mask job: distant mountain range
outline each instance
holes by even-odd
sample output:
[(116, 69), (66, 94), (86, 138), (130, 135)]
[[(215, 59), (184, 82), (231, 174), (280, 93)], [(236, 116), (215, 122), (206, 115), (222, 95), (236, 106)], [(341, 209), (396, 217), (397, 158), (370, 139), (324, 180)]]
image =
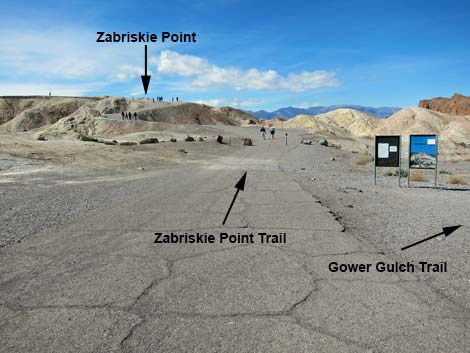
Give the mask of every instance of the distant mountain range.
[(282, 108), (272, 112), (264, 111), (266, 110), (254, 111), (245, 111), (248, 113), (260, 118), (267, 119), (271, 119), (275, 117), (280, 117), (284, 118), (289, 119), (301, 114), (310, 115), (316, 115), (326, 113), (330, 111), (342, 108), (348, 108), (357, 110), (378, 118), (385, 118), (395, 113), (402, 109), (395, 107), (377, 107), (379, 108), (361, 106), (357, 105), (334, 105), (330, 106), (318, 106), (307, 108), (302, 108), (290, 107)]

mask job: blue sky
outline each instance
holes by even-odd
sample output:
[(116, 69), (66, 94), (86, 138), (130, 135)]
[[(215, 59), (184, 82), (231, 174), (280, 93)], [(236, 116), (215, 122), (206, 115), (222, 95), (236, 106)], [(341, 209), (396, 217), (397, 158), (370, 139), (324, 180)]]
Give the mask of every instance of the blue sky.
[(148, 96), (178, 96), (187, 101), (197, 101), (215, 105), (229, 105), (240, 108), (273, 110), (285, 106), (305, 107), (314, 105), (357, 104), (373, 106), (416, 106), (420, 99), (438, 96), (449, 96), (456, 92), (470, 96), (470, 3), (466, 1), (337, 1), (309, 2), (305, 1), (269, 2), (233, 0), (211, 1), (75, 1), (18, 1), (2, 0), (0, 8), (0, 95), (56, 94), (61, 95), (98, 95), (143, 96), (140, 76), (143, 72), (143, 44), (96, 43), (96, 31), (117, 32), (150, 32), (159, 34), (163, 31), (197, 33), (197, 43), (165, 44), (159, 42), (149, 45), (149, 69), (152, 75)]

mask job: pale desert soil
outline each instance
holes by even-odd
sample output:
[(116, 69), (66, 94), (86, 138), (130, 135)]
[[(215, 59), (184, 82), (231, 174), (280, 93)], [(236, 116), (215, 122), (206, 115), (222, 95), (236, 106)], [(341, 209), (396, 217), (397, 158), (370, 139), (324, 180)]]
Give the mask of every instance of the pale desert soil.
[[(436, 190), (432, 187), (434, 175), (432, 170), (425, 172), (428, 183), (412, 182), (410, 188), (406, 187), (406, 178), (401, 178), (402, 188), (398, 188), (396, 176), (389, 177), (383, 176), (384, 171), (380, 170), (377, 186), (373, 185), (372, 162), (362, 165), (355, 165), (357, 155), (337, 151), (331, 148), (315, 145), (299, 145), (288, 162), (283, 165), (285, 171), (295, 176), (304, 188), (309, 191), (333, 212), (346, 229), (357, 237), (373, 243), (377, 249), (398, 258), (402, 261), (427, 261), (434, 262), (447, 261), (449, 268), (448, 273), (419, 275), (445, 296), (455, 300), (460, 306), (470, 307), (470, 245), (469, 240), (470, 185), (449, 185), (447, 181), (448, 175), (439, 173), (439, 186)], [(439, 168), (454, 175), (461, 175), (470, 184), (470, 162), (440, 163)], [(440, 237), (404, 251), (399, 250), (404, 246), (442, 231), (442, 227), (460, 225), (464, 226), (447, 238)]]
[[(321, 146), (315, 142), (311, 146), (298, 144), (302, 137), (298, 132), (289, 131), (288, 154), (277, 162), (282, 170), (293, 177), (337, 216), (347, 231), (362, 239), (372, 243), (380, 251), (406, 261), (448, 261), (449, 272), (444, 274), (422, 275), (429, 285), (462, 307), (470, 308), (470, 246), (468, 240), (469, 230), (470, 186), (444, 186), (447, 175), (439, 175), (441, 188), (435, 189), (414, 183), (412, 188), (397, 188), (396, 177), (380, 177), (377, 187), (373, 185), (371, 162), (360, 166), (356, 165), (357, 154), (340, 151), (334, 148)], [(191, 163), (209, 165), (218, 159), (231, 154), (241, 148), (240, 136), (256, 137), (255, 145), (263, 143), (257, 135), (257, 128), (225, 127), (218, 126), (219, 132), (232, 141), (232, 145), (222, 145), (215, 142), (212, 135), (205, 142), (184, 142), (131, 146), (108, 146), (94, 143), (74, 141), (35, 141), (26, 135), (4, 136), (0, 145), (0, 193), (2, 201), (0, 205), (0, 247), (49, 229), (57, 229), (79, 217), (105, 207), (111, 202), (126, 202), (126, 198), (142, 186), (138, 179), (156, 170), (180, 168), (186, 172)], [(439, 238), (403, 252), (399, 249), (408, 244), (441, 231), (442, 227), (456, 225), (464, 226), (447, 239)], [(441, 165), (441, 169), (463, 176), (470, 182), (470, 163), (450, 163)]]

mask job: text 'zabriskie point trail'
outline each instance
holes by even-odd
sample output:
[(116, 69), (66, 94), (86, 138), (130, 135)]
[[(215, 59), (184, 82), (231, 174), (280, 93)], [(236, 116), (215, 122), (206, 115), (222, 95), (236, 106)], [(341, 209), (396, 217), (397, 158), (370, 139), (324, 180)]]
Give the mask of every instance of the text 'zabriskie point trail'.
[[(467, 2), (427, 4), (425, 8), (409, 1), (376, 4), (299, 2), (267, 5), (258, 1), (216, 2), (206, 3), (183, 1), (164, 7), (156, 3), (64, 3), (60, 6), (32, 1), (25, 7), (7, 0), (0, 3), (1, 63), (0, 69), (0, 353), (180, 353), (272, 353), (335, 352), (354, 353), (467, 352), (470, 345), (470, 220), (470, 87), (465, 34), (470, 32)], [(429, 41), (422, 38), (440, 38), (444, 34), (453, 41)]]

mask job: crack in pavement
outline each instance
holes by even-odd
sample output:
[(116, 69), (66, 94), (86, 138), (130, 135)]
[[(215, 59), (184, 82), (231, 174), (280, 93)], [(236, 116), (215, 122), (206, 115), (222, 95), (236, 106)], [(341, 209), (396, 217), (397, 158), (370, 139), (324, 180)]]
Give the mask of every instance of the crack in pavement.
[(132, 336), (134, 332), (139, 326), (143, 325), (146, 321), (146, 320), (141, 317), (139, 317), (139, 321), (130, 328), (129, 331), (124, 338), (120, 341), (119, 346), (121, 351), (124, 352), (125, 347), (124, 346), (126, 341)]

